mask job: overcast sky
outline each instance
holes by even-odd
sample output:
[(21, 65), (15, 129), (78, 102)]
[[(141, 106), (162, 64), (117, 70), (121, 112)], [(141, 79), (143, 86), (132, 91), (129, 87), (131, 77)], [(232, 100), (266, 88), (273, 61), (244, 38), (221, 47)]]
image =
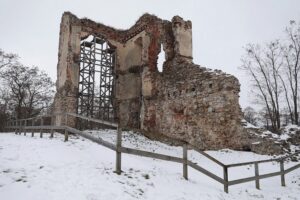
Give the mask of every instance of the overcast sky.
[(240, 59), (244, 52), (243, 47), (248, 43), (264, 43), (273, 39), (283, 37), (283, 32), (290, 20), (300, 21), (300, 0), (194, 0), (105, 0), (35, 0), (0, 0), (0, 48), (7, 52), (17, 53), (21, 58), (21, 62), (29, 66), (34, 65), (38, 66), (47, 72), (56, 81), (56, 72), (58, 48), (59, 27), (61, 16), (64, 11), (70, 11), (79, 17), (87, 17), (95, 21), (118, 28), (127, 29), (145, 12), (156, 15), (161, 18), (171, 20), (173, 16), (179, 15), (185, 19), (191, 20), (193, 25), (193, 54), (195, 63), (214, 69), (220, 69), (239, 78), (241, 84), (240, 103), (244, 107), (251, 104), (251, 95), (249, 95), (249, 79), (238, 68), (241, 64)]

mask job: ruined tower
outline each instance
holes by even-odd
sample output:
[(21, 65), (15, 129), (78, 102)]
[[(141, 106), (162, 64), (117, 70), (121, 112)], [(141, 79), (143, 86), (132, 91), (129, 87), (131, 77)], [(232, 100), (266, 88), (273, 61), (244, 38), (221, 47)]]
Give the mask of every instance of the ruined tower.
[[(159, 139), (164, 139), (171, 141), (175, 139), (188, 142), (204, 149), (213, 149), (226, 148), (241, 149), (245, 148), (244, 139), (244, 130), (241, 124), (242, 115), (239, 103), (239, 94), (240, 86), (238, 80), (233, 76), (217, 70), (211, 70), (193, 63), (192, 46), (192, 22), (183, 20), (180, 16), (173, 17), (172, 21), (164, 20), (152, 15), (144, 14), (129, 30), (119, 30), (84, 18), (80, 19), (66, 11), (62, 17), (60, 28), (59, 49), (57, 71), (57, 90), (54, 107), (55, 112), (70, 112), (107, 120), (116, 121), (123, 127), (138, 130), (147, 136)], [(157, 70), (157, 61), (160, 51), (165, 51), (165, 59), (162, 73)], [(56, 125), (63, 123), (63, 116), (56, 119)], [(76, 121), (72, 121), (70, 125), (75, 125)]]

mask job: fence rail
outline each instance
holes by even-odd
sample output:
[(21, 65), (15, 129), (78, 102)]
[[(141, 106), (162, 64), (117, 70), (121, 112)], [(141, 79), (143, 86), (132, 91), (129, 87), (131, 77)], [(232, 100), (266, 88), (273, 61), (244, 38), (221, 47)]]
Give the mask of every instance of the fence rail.
[[(85, 138), (110, 149), (116, 152), (116, 173), (121, 175), (121, 154), (123, 153), (145, 157), (157, 159), (179, 163), (183, 164), (183, 177), (188, 180), (188, 166), (196, 170), (218, 182), (224, 185), (224, 192), (228, 193), (228, 187), (234, 185), (254, 181), (257, 189), (261, 189), (259, 183), (260, 179), (268, 178), (276, 176), (281, 176), (281, 185), (285, 187), (285, 174), (289, 173), (299, 168), (300, 168), (300, 163), (287, 169), (284, 169), (284, 161), (300, 153), (299, 151), (293, 154), (279, 158), (231, 164), (225, 164), (201, 150), (193, 145), (183, 142), (183, 152), (182, 157), (173, 156), (141, 150), (125, 147), (122, 146), (122, 131), (118, 124), (102, 120), (87, 117), (72, 113), (56, 113), (56, 114), (12, 121), (8, 122), (6, 128), (10, 130), (15, 130), (15, 134), (21, 134), (23, 131), (25, 136), (29, 129), (32, 133), (32, 138), (34, 135), (34, 130), (40, 130), (40, 137), (43, 137), (43, 130), (50, 130), (50, 138), (52, 138), (55, 130), (59, 130), (64, 131), (65, 141), (68, 141), (68, 137), (69, 133), (75, 134)], [(63, 115), (67, 118), (69, 116), (108, 126), (115, 128), (117, 128), (117, 137), (116, 144), (111, 143), (95, 137), (89, 134), (75, 128), (69, 127), (66, 120), (64, 125), (56, 126), (52, 123), (54, 117), (59, 115)], [(190, 149), (199, 153), (223, 168), (223, 176), (222, 178), (198, 165), (198, 164), (188, 160), (188, 150)], [(254, 176), (235, 180), (228, 180), (228, 169), (236, 167), (244, 166), (246, 165), (254, 165)], [(280, 170), (276, 172), (259, 175), (259, 164), (269, 162), (280, 162)], [(44, 125), (44, 118), (51, 117), (51, 125)], [(40, 125), (34, 125), (37, 121)], [(27, 122), (31, 121), (31, 123)]]
[(240, 163), (236, 163), (227, 165), (227, 167), (236, 167), (245, 165), (249, 165), (257, 163), (261, 163), (274, 162), (279, 162), (280, 160), (284, 160), (292, 157), (299, 154), (299, 152), (295, 152), (295, 153), (285, 156), (278, 158), (268, 159), (256, 161), (244, 162)]

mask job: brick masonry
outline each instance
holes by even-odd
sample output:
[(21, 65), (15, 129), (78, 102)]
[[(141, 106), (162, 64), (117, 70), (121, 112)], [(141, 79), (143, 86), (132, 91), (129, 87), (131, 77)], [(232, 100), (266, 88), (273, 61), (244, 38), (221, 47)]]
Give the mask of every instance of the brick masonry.
[[(85, 18), (80, 19), (71, 13), (65, 12), (61, 20), (57, 73), (57, 91), (54, 104), (55, 112), (76, 112), (77, 108), (79, 72), (80, 41), (91, 35), (104, 37), (116, 50), (117, 60), (115, 68), (116, 80), (114, 102), (116, 113), (116, 119), (122, 127), (137, 130), (152, 138), (174, 143), (179, 140), (187, 142), (197, 146), (202, 149), (213, 149), (228, 148), (242, 150), (249, 149), (253, 140), (248, 137), (247, 131), (241, 124), (242, 114), (239, 104), (240, 83), (234, 76), (224, 73), (219, 70), (211, 70), (193, 63), (192, 46), (192, 23), (176, 16), (170, 21), (160, 19), (154, 15), (144, 14), (129, 30), (119, 30), (93, 21)], [(158, 56), (162, 49), (165, 53), (165, 60), (162, 72), (158, 72), (157, 65)], [(65, 119), (63, 117), (56, 120), (56, 124), (63, 124)], [(69, 125), (75, 126), (76, 121), (69, 120)]]

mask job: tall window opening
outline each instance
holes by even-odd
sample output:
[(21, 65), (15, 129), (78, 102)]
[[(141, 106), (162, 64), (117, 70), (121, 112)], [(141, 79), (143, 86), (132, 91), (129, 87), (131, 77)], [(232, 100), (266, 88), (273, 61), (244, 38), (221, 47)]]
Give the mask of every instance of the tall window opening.
[(161, 43), (161, 50), (158, 56), (157, 64), (157, 68), (159, 72), (163, 72), (163, 64), (165, 60), (165, 53), (163, 49), (163, 45)]
[(89, 36), (89, 37), (81, 41), (80, 60), (79, 82), (78, 105), (78, 114), (86, 116), (110, 121), (114, 121), (115, 117), (114, 106), (114, 100), (115, 76), (114, 72), (115, 64), (115, 50), (104, 38), (93, 36)]

